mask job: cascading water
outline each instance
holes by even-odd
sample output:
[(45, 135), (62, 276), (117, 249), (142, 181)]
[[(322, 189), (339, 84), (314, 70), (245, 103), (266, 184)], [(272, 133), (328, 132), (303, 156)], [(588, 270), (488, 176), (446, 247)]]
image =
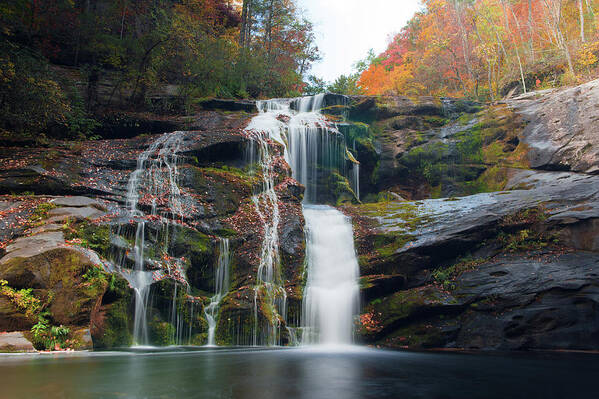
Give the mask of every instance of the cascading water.
[[(258, 143), (258, 148), (262, 178), (262, 191), (252, 197), (256, 211), (264, 227), (264, 233), (257, 275), (257, 282), (254, 288), (254, 321), (252, 341), (253, 346), (264, 345), (276, 345), (280, 343), (280, 332), (281, 320), (285, 320), (286, 312), (286, 294), (280, 274), (279, 265), (280, 260), (279, 251), (279, 227), (280, 215), (274, 180), (276, 156), (271, 152), (268, 138), (280, 133), (279, 126), (269, 120), (261, 120), (254, 118), (247, 129), (248, 134), (254, 143)], [(261, 327), (259, 321), (259, 301), (270, 315), (265, 331)]]
[[(131, 173), (128, 181), (126, 202), (129, 214), (135, 224), (135, 232), (133, 249), (134, 269), (130, 270), (123, 267), (126, 261), (126, 254), (119, 260), (121, 274), (125, 277), (135, 291), (135, 306), (133, 340), (136, 345), (144, 345), (149, 343), (148, 333), (147, 310), (151, 284), (167, 275), (177, 276), (181, 283), (187, 288), (181, 260), (168, 256), (170, 228), (174, 220), (183, 220), (183, 209), (180, 190), (177, 183), (179, 175), (178, 165), (179, 161), (178, 153), (182, 140), (182, 131), (159, 136), (146, 150), (138, 156), (136, 169)], [(146, 258), (146, 222), (161, 217), (166, 227), (162, 229), (162, 236), (159, 244), (163, 253), (163, 270), (152, 271), (146, 270), (146, 262), (154, 261)], [(175, 327), (173, 341), (179, 343), (182, 339), (183, 323), (177, 311), (177, 292), (179, 284), (175, 284), (171, 315), (171, 322)], [(141, 205), (150, 209), (150, 213), (145, 215)], [(116, 233), (117, 238), (121, 236), (120, 226)], [(158, 215), (158, 205), (164, 210)]]
[(357, 283), (359, 275), (359, 269), (354, 247), (352, 225), (346, 216), (332, 207), (319, 205), (304, 205), (307, 235), (308, 278), (304, 292), (302, 344), (352, 344), (353, 316), (358, 312), (359, 300), (359, 287)]
[[(344, 136), (319, 112), (324, 103), (325, 95), (304, 98), (261, 101), (257, 103), (260, 114), (254, 117), (246, 130), (253, 143), (259, 144), (260, 162), (264, 179), (262, 193), (254, 197), (257, 211), (264, 225), (265, 232), (260, 265), (258, 271), (258, 283), (255, 289), (255, 314), (254, 345), (258, 344), (258, 320), (257, 301), (260, 292), (270, 300), (271, 311), (278, 311), (274, 320), (286, 320), (285, 293), (278, 275), (278, 235), (279, 211), (273, 182), (272, 164), (274, 160), (270, 153), (267, 138), (282, 144), (285, 149), (285, 158), (291, 167), (294, 178), (306, 187), (304, 198), (304, 212), (308, 233), (307, 245), (308, 279), (304, 295), (302, 329), (302, 343), (348, 344), (352, 342), (353, 318), (358, 309), (358, 283), (359, 269), (355, 254), (351, 222), (340, 212), (333, 207), (307, 205), (319, 201), (319, 186), (326, 184), (327, 174), (336, 173), (346, 176), (346, 158), (355, 161), (347, 149)], [(355, 194), (359, 197), (359, 165), (354, 161), (350, 178)], [(280, 322), (273, 322), (272, 330), (268, 332), (269, 344), (275, 344)], [(261, 208), (268, 209), (269, 215), (267, 218)]]
[(208, 337), (207, 346), (215, 346), (215, 330), (219, 304), (223, 297), (227, 294), (229, 287), (229, 267), (231, 256), (229, 249), (229, 239), (223, 237), (219, 242), (219, 255), (215, 277), (215, 295), (211, 297), (209, 305), (204, 308), (206, 319), (208, 323)]

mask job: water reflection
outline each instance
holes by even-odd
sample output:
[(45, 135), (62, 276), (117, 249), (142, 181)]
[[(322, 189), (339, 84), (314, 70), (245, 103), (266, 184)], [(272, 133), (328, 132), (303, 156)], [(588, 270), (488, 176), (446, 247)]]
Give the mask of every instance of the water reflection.
[(0, 398), (21, 399), (52, 398), (217, 398), (262, 399), (279, 398), (300, 399), (419, 398), (532, 398), (595, 397), (594, 381), (599, 372), (599, 355), (566, 354), (503, 356), (393, 352), (350, 348), (331, 350), (298, 349), (286, 350), (223, 350), (152, 353), (97, 353), (65, 356), (45, 355), (0, 357)]

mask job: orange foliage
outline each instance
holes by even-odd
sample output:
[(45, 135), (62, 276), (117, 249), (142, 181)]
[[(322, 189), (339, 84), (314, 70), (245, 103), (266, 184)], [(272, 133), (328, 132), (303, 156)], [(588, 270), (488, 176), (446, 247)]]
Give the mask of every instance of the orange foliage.
[(490, 99), (500, 97), (506, 89), (520, 84), (521, 89), (565, 81), (561, 75), (568, 71), (568, 76), (576, 74), (578, 80), (592, 77), (599, 65), (599, 36), (597, 32), (599, 0), (585, 2), (582, 16), (584, 23), (582, 36), (578, 0), (477, 0), (470, 2), (455, 0), (423, 0), (424, 10), (414, 16), (369, 68), (361, 74), (359, 85), (368, 94), (442, 95), (465, 96)]

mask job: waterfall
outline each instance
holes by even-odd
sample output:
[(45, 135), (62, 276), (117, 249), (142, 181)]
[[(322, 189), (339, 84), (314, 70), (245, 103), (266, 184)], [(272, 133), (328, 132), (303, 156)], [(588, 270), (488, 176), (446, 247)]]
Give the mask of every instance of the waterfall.
[[(280, 341), (280, 331), (281, 321), (285, 319), (286, 309), (286, 294), (280, 274), (279, 231), (280, 214), (274, 179), (275, 175), (274, 167), (277, 157), (271, 150), (268, 138), (277, 136), (281, 140), (279, 125), (269, 120), (260, 121), (254, 118), (248, 127), (246, 131), (253, 142), (257, 143), (260, 156), (260, 165), (262, 177), (262, 190), (252, 197), (256, 212), (263, 225), (264, 231), (257, 274), (257, 280), (254, 290), (254, 320), (252, 342), (253, 346), (264, 345), (278, 345)], [(260, 326), (259, 301), (264, 308), (264, 313), (270, 316), (266, 323), (266, 332)]]
[[(125, 270), (126, 255), (120, 261), (120, 271), (135, 291), (135, 308), (133, 332), (133, 340), (136, 345), (149, 344), (147, 316), (147, 310), (151, 283), (168, 276), (188, 287), (184, 274), (182, 260), (168, 256), (170, 227), (176, 220), (181, 221), (183, 217), (183, 209), (180, 190), (178, 186), (179, 171), (178, 167), (179, 159), (178, 153), (183, 138), (182, 131), (160, 135), (138, 156), (136, 168), (129, 177), (127, 185), (126, 203), (129, 214), (135, 224), (135, 232), (133, 250), (134, 270)], [(163, 229), (161, 240), (156, 244), (161, 247), (164, 257), (162, 270), (151, 271), (146, 269), (146, 263), (156, 261), (146, 258), (146, 221), (161, 218), (167, 227)], [(178, 343), (182, 340), (183, 320), (177, 312), (177, 292), (179, 284), (175, 284), (170, 320), (176, 329), (173, 340)], [(120, 238), (121, 230), (120, 226), (115, 235)], [(150, 210), (149, 214), (144, 213), (142, 207)], [(163, 211), (158, 213), (159, 205)]]
[(359, 299), (359, 288), (358, 284), (359, 268), (355, 253), (351, 220), (333, 207), (321, 205), (304, 205), (304, 214), (306, 222), (308, 268), (307, 273), (308, 279), (304, 291), (302, 344), (352, 344), (353, 318), (358, 311)]
[(229, 249), (229, 238), (221, 238), (219, 242), (219, 255), (215, 277), (215, 295), (211, 297), (209, 305), (205, 307), (204, 311), (208, 325), (208, 337), (207, 346), (215, 346), (215, 335), (216, 323), (218, 311), (218, 307), (223, 297), (227, 294), (229, 287), (229, 268), (231, 256)]
[[(291, 168), (293, 177), (305, 186), (304, 209), (307, 231), (308, 280), (305, 289), (302, 320), (302, 343), (348, 344), (352, 342), (354, 316), (358, 309), (358, 283), (359, 270), (354, 248), (351, 221), (333, 207), (306, 205), (319, 202), (321, 194), (320, 187), (326, 184), (326, 178), (335, 172), (348, 178), (346, 164), (348, 153), (344, 135), (320, 113), (326, 99), (324, 95), (294, 99), (279, 99), (256, 102), (260, 113), (253, 118), (246, 130), (246, 134), (251, 140), (249, 154), (253, 157), (255, 144), (259, 147), (260, 163), (264, 180), (262, 191), (254, 197), (255, 208), (264, 226), (264, 235), (254, 299), (254, 345), (261, 343), (276, 344), (281, 322), (286, 322), (286, 294), (280, 278), (278, 238), (279, 210), (274, 186), (272, 166), (274, 159), (269, 147), (268, 139), (284, 146), (284, 156)], [(266, 341), (259, 339), (258, 302), (260, 295), (274, 316), (268, 329)], [(350, 184), (355, 194), (359, 197), (359, 163), (353, 162)], [(294, 334), (294, 328), (286, 327), (290, 334)]]
[(352, 175), (350, 181), (353, 192), (354, 192), (357, 199), (360, 200), (360, 182), (359, 184), (360, 165), (356, 163), (352, 165)]

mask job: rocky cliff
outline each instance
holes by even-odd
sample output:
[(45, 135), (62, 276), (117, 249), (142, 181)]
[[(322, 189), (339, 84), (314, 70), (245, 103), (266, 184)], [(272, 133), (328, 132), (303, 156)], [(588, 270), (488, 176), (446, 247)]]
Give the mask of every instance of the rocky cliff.
[[(429, 107), (426, 112), (398, 106), (389, 118), (375, 121), (374, 141), (378, 147), (379, 161), (378, 188), (393, 191), (390, 200), (344, 207), (345, 211), (354, 218), (356, 239), (360, 260), (364, 299), (360, 335), (364, 342), (391, 347), (434, 347), (480, 349), (597, 349), (599, 333), (598, 297), (599, 227), (598, 125), (594, 116), (599, 92), (599, 82), (595, 81), (579, 87), (524, 95), (479, 110), (471, 109), (455, 118), (443, 113), (443, 107)], [(430, 126), (432, 118), (441, 126)]]
[[(391, 347), (436, 347), (490, 349), (598, 349), (599, 333), (599, 157), (598, 122), (594, 115), (599, 102), (599, 80), (576, 88), (528, 94), (489, 106), (456, 99), (327, 96), (324, 111), (344, 135), (350, 155), (360, 163), (360, 201), (343, 176), (334, 175), (319, 183), (330, 188), (323, 199), (352, 216), (361, 271), (362, 309), (357, 328), (360, 342)], [(129, 214), (128, 183), (142, 156), (159, 135), (119, 134), (128, 129), (117, 125), (113, 139), (77, 142), (54, 141), (44, 148), (6, 147), (0, 149), (0, 331), (0, 346), (5, 350), (25, 350), (60, 347), (107, 348), (132, 344), (135, 289), (128, 278), (136, 266), (136, 230), (141, 223)], [(152, 273), (152, 299), (148, 309), (150, 342), (154, 344), (206, 344), (208, 328), (204, 310), (215, 291), (215, 271), (221, 255), (220, 242), (228, 238), (231, 248), (229, 291), (220, 304), (216, 328), (217, 344), (251, 344), (252, 329), (279, 325), (281, 344), (291, 343), (300, 316), (304, 273), (304, 222), (300, 206), (304, 188), (294, 180), (277, 143), (268, 143), (277, 160), (274, 181), (280, 209), (279, 243), (288, 314), (281, 318), (254, 289), (264, 235), (263, 214), (251, 197), (260, 190), (261, 175), (244, 129), (250, 121), (253, 104), (212, 101), (198, 115), (172, 118), (168, 130), (179, 128), (177, 182), (185, 212), (178, 215), (160, 195), (137, 200), (144, 213), (144, 268)]]

